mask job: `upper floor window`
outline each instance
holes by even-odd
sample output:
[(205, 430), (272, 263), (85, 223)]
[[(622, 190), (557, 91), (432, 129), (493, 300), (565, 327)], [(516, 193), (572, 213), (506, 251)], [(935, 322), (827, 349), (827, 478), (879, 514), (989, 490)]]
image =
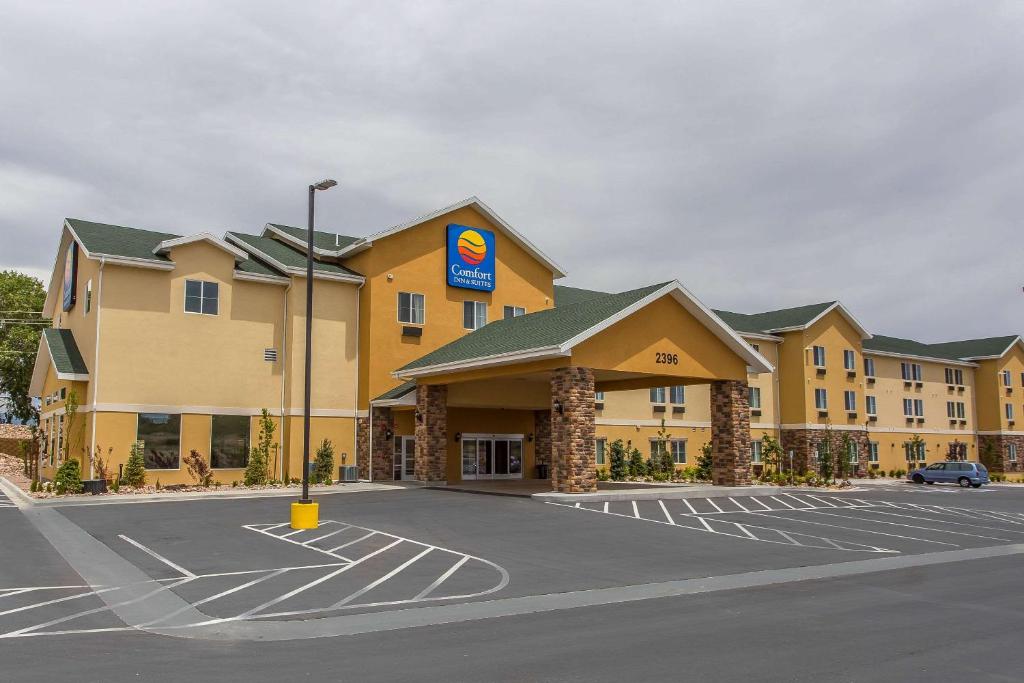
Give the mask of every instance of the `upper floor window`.
[(914, 411), (915, 417), (924, 417), (924, 403), (922, 399), (914, 399)]
[(856, 412), (856, 395), (855, 391), (850, 390), (846, 390), (844, 393), (844, 407), (847, 412)]
[(215, 282), (192, 280), (185, 280), (185, 312), (210, 315), (217, 315), (219, 310), (219, 285)]
[(945, 368), (945, 375), (946, 383), (950, 385), (963, 385), (963, 369)]
[(874, 359), (865, 357), (864, 360), (864, 372), (866, 377), (875, 377), (875, 370)]
[(1004, 387), (1012, 387), (1011, 373), (1008, 369), (1001, 372)]
[(1021, 373), (1021, 378), (1022, 386), (1024, 386), (1024, 372)]
[(876, 397), (872, 395), (865, 395), (866, 405), (866, 415), (877, 415), (877, 408)]
[(812, 353), (813, 363), (815, 367), (824, 368), (825, 366), (825, 348), (822, 346), (812, 346)]
[(816, 408), (820, 411), (827, 411), (827, 393), (826, 389), (820, 388), (815, 388), (815, 402)]
[(913, 399), (907, 398), (903, 398), (903, 410), (905, 417), (913, 417)]
[(665, 404), (665, 387), (652, 387), (650, 390), (650, 402), (656, 404)]
[(1005, 406), (1005, 416), (1007, 420), (1014, 421), (1014, 408), (1013, 404), (1006, 403)]
[(749, 400), (749, 407), (752, 409), (761, 409), (761, 388), (752, 386), (748, 388)]
[(957, 402), (956, 407), (956, 414), (958, 419), (966, 419), (966, 407), (964, 402)]
[(759, 354), (760, 350), (759, 344), (753, 343), (751, 344), (750, 344), (754, 351), (758, 352)]
[(398, 323), (421, 325), (425, 323), (425, 295), (418, 293), (398, 292)]
[(512, 306), (507, 305), (503, 307), (503, 315), (504, 319), (507, 319), (520, 316), (525, 315), (526, 309), (522, 307)]
[(844, 355), (844, 369), (852, 371), (856, 369), (856, 362), (855, 351), (847, 349), (843, 351)]
[(685, 403), (685, 385), (676, 385), (669, 388), (669, 397), (670, 403), (677, 405), (681, 405)]
[(464, 301), (464, 329), (475, 330), (480, 328), (487, 324), (487, 306), (485, 302), (469, 301)]
[(920, 364), (914, 363), (901, 362), (901, 376), (904, 381), (922, 381), (922, 367)]

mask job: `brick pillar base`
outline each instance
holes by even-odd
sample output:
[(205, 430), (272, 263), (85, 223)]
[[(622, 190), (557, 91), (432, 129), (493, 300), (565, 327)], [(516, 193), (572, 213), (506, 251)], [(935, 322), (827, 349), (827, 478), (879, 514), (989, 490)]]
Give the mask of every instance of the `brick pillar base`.
[[(369, 479), (370, 466), (372, 461), (373, 481), (393, 479), (393, 444), (387, 433), (393, 432), (392, 409), (385, 407), (371, 408), (371, 417), (359, 417), (356, 422), (357, 436), (357, 463), (360, 479)], [(370, 452), (371, 442), (370, 435), (372, 429), (372, 459)]]
[(432, 482), (445, 482), (447, 478), (447, 385), (418, 385), (416, 391), (415, 440), (415, 458), (414, 475), (417, 480)]
[(370, 417), (356, 417), (356, 462), (359, 478), (363, 480), (369, 480), (369, 431)]
[[(979, 435), (978, 448), (979, 453), (978, 458), (989, 470), (1001, 473), (1022, 471), (1024, 463), (1024, 436), (1001, 434), (995, 435)], [(1016, 462), (1009, 459), (1009, 444), (1016, 444), (1017, 456)]]
[(540, 411), (534, 411), (534, 432), (535, 436), (534, 443), (535, 465), (547, 465), (549, 479), (551, 475), (552, 449), (551, 431), (552, 423), (550, 410), (542, 410)]
[(793, 450), (792, 469), (799, 474), (804, 474), (810, 470), (817, 471), (817, 467), (813, 457), (812, 431), (802, 429), (796, 430), (788, 429), (781, 432), (781, 445), (784, 451), (783, 464), (783, 471), (789, 471), (790, 467), (789, 453)]
[(555, 370), (551, 378), (551, 453), (552, 461), (551, 474), (553, 490), (561, 492), (592, 492), (597, 490), (597, 478), (595, 452), (595, 441), (594, 374), (589, 368), (569, 367)]
[(750, 439), (748, 386), (746, 381), (723, 380), (711, 382), (712, 479), (714, 485), (747, 485), (751, 484)]

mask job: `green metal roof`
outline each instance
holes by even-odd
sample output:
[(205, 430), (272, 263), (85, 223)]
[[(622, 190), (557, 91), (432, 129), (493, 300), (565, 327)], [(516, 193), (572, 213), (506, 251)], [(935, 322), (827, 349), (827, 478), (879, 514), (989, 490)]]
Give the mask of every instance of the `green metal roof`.
[(735, 330), (740, 332), (765, 333), (774, 330), (803, 326), (813, 320), (823, 312), (836, 303), (832, 301), (754, 314), (744, 314), (721, 310), (714, 311), (723, 321)]
[(67, 329), (47, 328), (43, 332), (50, 356), (57, 372), (63, 374), (88, 375), (88, 369), (71, 331)]
[(180, 237), (179, 235), (68, 218), (67, 222), (81, 241), (86, 250), (91, 253), (154, 261), (171, 262), (166, 256), (154, 254), (153, 250), (163, 241)]
[[(262, 237), (243, 233), (229, 232), (228, 234), (242, 242), (246, 251), (255, 250), (257, 259), (261, 253), (288, 268), (294, 268), (305, 269), (307, 262), (307, 257), (305, 253), (287, 245), (279, 240), (267, 237)], [(314, 271), (329, 274), (354, 276), (358, 277), (361, 275), (340, 265), (314, 260)]]
[(409, 381), (401, 384), (382, 394), (373, 400), (374, 402), (400, 399), (416, 389), (416, 383), (413, 381)]
[[(360, 239), (360, 238), (342, 235), (328, 232), (314, 231), (314, 244), (316, 249), (331, 250), (337, 250), (346, 247)], [(278, 224), (269, 223), (268, 225), (300, 240), (304, 243), (308, 240), (308, 229)]]
[(607, 295), (609, 293), (599, 291), (558, 285), (554, 285), (554, 300), (555, 306), (563, 306), (570, 305), (601, 296)]
[(1004, 336), (931, 344), (927, 346), (958, 358), (977, 358), (1002, 355), (1018, 337), (1018, 335)]
[(607, 294), (568, 305), (506, 319), (496, 320), (402, 367), (399, 372), (441, 364), (461, 362), (501, 354), (513, 353), (560, 345), (616, 314), (670, 283), (666, 282), (616, 294)]
[(277, 270), (263, 263), (253, 256), (250, 256), (250, 258), (237, 263), (235, 269), (237, 271), (259, 275), (264, 275), (282, 277), (287, 277)]

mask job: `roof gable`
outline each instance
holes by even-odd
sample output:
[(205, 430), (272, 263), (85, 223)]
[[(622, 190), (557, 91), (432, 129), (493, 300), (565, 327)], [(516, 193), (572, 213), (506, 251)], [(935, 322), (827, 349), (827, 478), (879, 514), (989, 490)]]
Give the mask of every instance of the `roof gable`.
[[(358, 241), (360, 238), (322, 231), (314, 231), (314, 253), (329, 255)], [(308, 242), (308, 229), (280, 224), (267, 223), (264, 229), (263, 236), (276, 236), (292, 245), (304, 250)]]
[(969, 360), (978, 360), (1003, 357), (1016, 343), (1024, 344), (1019, 335), (1004, 336), (948, 342), (928, 345), (929, 347), (949, 356)]
[(180, 239), (181, 235), (68, 218), (64, 222), (86, 253), (87, 257), (111, 256), (120, 258), (171, 263), (167, 255), (154, 253), (158, 246), (164, 241)]
[[(307, 262), (307, 254), (279, 240), (266, 237), (234, 232), (228, 232), (225, 239), (232, 244), (240, 247), (279, 271), (293, 275), (302, 275), (306, 272)], [(337, 264), (314, 259), (313, 265), (315, 277), (355, 282), (362, 282), (362, 276), (354, 271)]]
[(58, 379), (66, 381), (89, 381), (89, 371), (70, 329), (48, 328), (43, 330), (41, 336), (30, 386), (30, 394), (40, 397), (48, 368), (52, 365)]

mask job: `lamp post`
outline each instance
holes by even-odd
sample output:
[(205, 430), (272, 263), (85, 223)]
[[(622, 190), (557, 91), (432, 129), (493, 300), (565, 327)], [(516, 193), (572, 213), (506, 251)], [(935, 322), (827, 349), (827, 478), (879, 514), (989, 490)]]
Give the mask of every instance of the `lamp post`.
[(325, 179), (308, 187), (308, 215), (306, 289), (304, 402), (303, 443), (302, 496), (298, 503), (292, 503), (291, 529), (310, 529), (318, 527), (318, 505), (309, 498), (309, 471), (311, 387), (312, 320), (313, 304), (314, 221), (315, 192), (330, 189), (338, 184), (334, 179)]

